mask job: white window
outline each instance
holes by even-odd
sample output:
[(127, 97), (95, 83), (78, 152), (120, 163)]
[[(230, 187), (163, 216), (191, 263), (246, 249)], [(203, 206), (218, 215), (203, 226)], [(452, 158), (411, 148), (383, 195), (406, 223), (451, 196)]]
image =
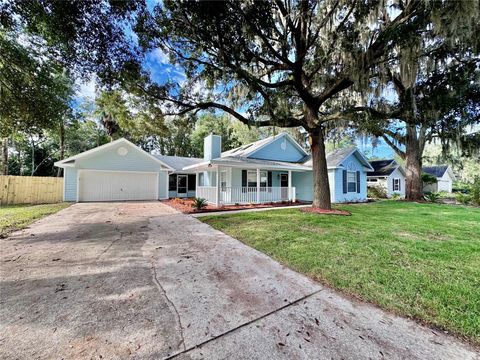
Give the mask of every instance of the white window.
[(227, 185), (227, 172), (228, 171), (224, 170), (220, 172), (220, 186), (223, 192), (224, 190), (225, 192)]
[(198, 174), (198, 185), (201, 186), (205, 186), (205, 181), (204, 176), (205, 174), (203, 172)]
[(266, 171), (260, 171), (260, 186), (263, 187), (267, 187), (268, 183), (268, 172)]
[(400, 191), (400, 179), (398, 178), (394, 178), (393, 183), (393, 191)]
[[(247, 173), (247, 186), (250, 187), (256, 187), (257, 185), (257, 171), (255, 170), (248, 170)], [(266, 171), (260, 171), (260, 187), (267, 187), (268, 183), (268, 172)]]
[(247, 171), (247, 186), (250, 187), (256, 187), (257, 174), (256, 171), (252, 171), (251, 170)]
[(356, 192), (357, 189), (356, 188), (357, 183), (356, 180), (356, 172), (354, 171), (348, 171), (347, 174), (347, 180), (348, 192)]

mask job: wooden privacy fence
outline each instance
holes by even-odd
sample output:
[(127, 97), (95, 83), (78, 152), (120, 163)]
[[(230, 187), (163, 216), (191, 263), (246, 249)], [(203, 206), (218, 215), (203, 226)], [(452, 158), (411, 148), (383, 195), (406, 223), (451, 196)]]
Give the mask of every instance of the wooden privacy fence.
[(0, 205), (13, 204), (29, 204), (54, 203), (63, 201), (63, 178), (49, 177), (10, 176), (0, 175)]

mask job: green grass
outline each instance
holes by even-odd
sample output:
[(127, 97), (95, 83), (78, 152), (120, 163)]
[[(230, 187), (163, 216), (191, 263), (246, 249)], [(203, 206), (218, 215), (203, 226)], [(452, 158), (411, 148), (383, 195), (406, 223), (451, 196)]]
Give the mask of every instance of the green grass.
[(460, 206), (386, 201), (368, 204), (346, 205), (339, 208), (351, 211), (350, 217), (310, 214), (295, 209), (204, 217), (201, 220), (261, 251), (294, 269), (333, 287), (394, 312), (442, 328), (480, 344), (480, 209)]
[(9, 232), (21, 229), (29, 225), (42, 217), (55, 213), (69, 206), (69, 203), (58, 203), (56, 204), (30, 205), (4, 205), (0, 206), (0, 238), (6, 237)]

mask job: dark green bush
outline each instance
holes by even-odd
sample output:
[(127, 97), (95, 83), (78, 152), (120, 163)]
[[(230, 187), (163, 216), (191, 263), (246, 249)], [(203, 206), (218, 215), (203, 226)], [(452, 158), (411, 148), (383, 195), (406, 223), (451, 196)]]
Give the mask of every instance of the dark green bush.
[(469, 205), (472, 199), (471, 195), (465, 194), (460, 192), (456, 194), (456, 200), (460, 203), (464, 205)]
[(424, 184), (433, 184), (437, 183), (437, 178), (434, 176), (426, 173), (422, 173), (421, 177)]
[(426, 192), (424, 195), (424, 199), (429, 202), (436, 203), (438, 202), (441, 196), (438, 192)]
[(472, 203), (475, 205), (480, 206), (480, 176), (475, 176), (474, 183), (471, 185), (470, 192), (472, 200)]

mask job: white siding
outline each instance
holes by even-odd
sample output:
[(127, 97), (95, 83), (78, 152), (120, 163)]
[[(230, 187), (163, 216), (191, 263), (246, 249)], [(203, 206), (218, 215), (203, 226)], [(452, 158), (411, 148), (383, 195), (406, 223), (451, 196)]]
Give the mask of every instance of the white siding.
[(453, 183), (452, 179), (449, 174), (448, 169), (441, 178), (437, 178), (438, 181), (437, 186), (438, 191), (445, 191), (451, 193), (452, 191)]
[(158, 186), (158, 198), (161, 199), (167, 199), (168, 197), (168, 172), (166, 171), (160, 171), (159, 175)]
[[(400, 194), (401, 197), (405, 197), (405, 177), (398, 168), (387, 178), (387, 197), (391, 197), (396, 193)], [(400, 180), (400, 191), (394, 191), (393, 188), (393, 179), (395, 178), (399, 178)]]
[(77, 168), (67, 167), (65, 168), (64, 169), (64, 201), (77, 201)]

